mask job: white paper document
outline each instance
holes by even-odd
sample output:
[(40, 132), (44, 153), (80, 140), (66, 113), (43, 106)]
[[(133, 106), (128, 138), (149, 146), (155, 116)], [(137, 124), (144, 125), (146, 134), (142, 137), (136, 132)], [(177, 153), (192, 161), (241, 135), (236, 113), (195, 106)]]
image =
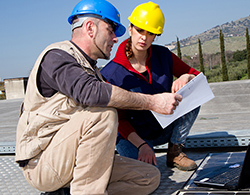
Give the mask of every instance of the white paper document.
[(189, 82), (179, 90), (175, 93), (182, 95), (182, 100), (179, 104), (174, 111), (174, 113), (170, 115), (165, 115), (157, 113), (153, 111), (151, 111), (161, 126), (164, 128), (166, 127), (174, 121), (185, 114), (198, 107), (205, 103), (214, 98), (214, 95), (209, 86), (206, 78), (203, 73), (201, 73), (198, 75)]

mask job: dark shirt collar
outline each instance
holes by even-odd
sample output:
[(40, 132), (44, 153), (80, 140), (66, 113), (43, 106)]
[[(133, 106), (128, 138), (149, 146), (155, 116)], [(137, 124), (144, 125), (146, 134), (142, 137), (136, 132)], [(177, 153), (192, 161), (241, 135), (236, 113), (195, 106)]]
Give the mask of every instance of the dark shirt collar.
[(92, 59), (80, 48), (72, 41), (70, 41), (84, 56), (90, 64), (92, 67), (93, 68), (95, 69), (96, 67), (97, 61), (96, 61)]

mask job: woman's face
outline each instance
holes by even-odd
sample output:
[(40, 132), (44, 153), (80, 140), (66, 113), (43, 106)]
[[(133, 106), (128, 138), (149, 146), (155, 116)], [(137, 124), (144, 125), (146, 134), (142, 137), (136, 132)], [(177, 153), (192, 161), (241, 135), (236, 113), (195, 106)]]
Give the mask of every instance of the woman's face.
[(142, 29), (135, 26), (131, 26), (130, 24), (129, 29), (129, 33), (131, 37), (132, 43), (132, 47), (133, 51), (135, 49), (139, 51), (148, 51), (146, 50), (150, 47), (156, 36), (156, 35), (147, 31)]

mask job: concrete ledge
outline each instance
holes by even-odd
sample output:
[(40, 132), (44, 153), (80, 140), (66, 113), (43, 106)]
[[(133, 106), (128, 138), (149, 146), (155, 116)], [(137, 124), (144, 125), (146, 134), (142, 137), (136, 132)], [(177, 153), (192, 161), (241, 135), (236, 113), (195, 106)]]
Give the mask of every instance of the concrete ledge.
[[(198, 133), (189, 135), (186, 141), (185, 148), (200, 148), (221, 147), (242, 147), (247, 146), (250, 142), (250, 133), (249, 135), (250, 130), (246, 129), (248, 130), (240, 130), (230, 131), (230, 135), (228, 131), (210, 132), (203, 132), (202, 134)], [(166, 149), (168, 148), (168, 144), (163, 144), (165, 145), (156, 146), (155, 149)]]
[(15, 147), (16, 143), (14, 142), (0, 142), (0, 154), (14, 154), (15, 152)]

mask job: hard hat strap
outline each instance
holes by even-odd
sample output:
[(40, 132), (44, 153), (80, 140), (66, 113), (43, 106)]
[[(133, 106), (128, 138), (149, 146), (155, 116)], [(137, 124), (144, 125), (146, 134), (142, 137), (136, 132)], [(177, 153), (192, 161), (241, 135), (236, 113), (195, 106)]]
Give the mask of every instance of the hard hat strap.
[[(94, 38), (94, 43), (96, 47), (102, 54), (104, 58), (104, 59), (108, 60), (109, 58), (102, 50), (97, 44), (96, 41), (96, 35)], [(99, 25), (95, 25), (97, 26), (97, 30), (98, 29), (96, 34), (98, 34), (99, 29), (98, 26)]]
[(109, 58), (101, 49), (96, 43), (96, 39), (94, 37), (94, 43), (97, 48), (102, 54), (104, 58), (104, 59), (108, 60)]

